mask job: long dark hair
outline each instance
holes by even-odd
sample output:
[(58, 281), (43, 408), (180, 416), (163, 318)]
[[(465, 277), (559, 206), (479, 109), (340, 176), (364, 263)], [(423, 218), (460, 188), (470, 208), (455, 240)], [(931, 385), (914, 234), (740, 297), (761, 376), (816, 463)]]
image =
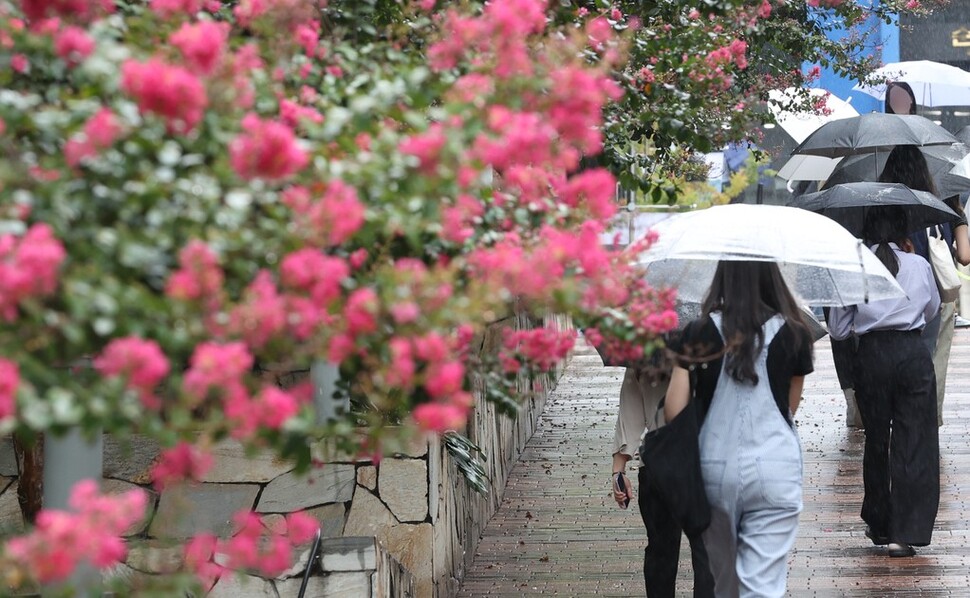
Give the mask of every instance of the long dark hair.
[(906, 214), (901, 206), (873, 206), (866, 211), (863, 232), (863, 239), (869, 244), (879, 244), (874, 253), (892, 274), (895, 278), (899, 269), (899, 263), (898, 258), (889, 243), (895, 243), (899, 246), (903, 245), (908, 238), (908, 223)]
[(886, 87), (884, 99), (884, 112), (888, 114), (895, 114), (895, 111), (892, 109), (890, 99), (891, 89), (898, 88), (904, 90), (909, 96), (911, 101), (909, 114), (916, 114), (916, 100), (914, 92), (909, 84), (904, 82), (889, 82)]
[(914, 190), (927, 191), (937, 196), (937, 190), (924, 155), (916, 145), (897, 145), (892, 149), (882, 172), (879, 178), (879, 182), (900, 183)]
[(702, 305), (704, 316), (714, 311), (721, 311), (725, 341), (725, 369), (736, 381), (757, 384), (758, 378), (755, 368), (755, 359), (764, 347), (763, 323), (776, 313), (781, 314), (794, 331), (799, 341), (810, 333), (800, 309), (786, 284), (776, 263), (752, 261), (720, 261), (717, 267), (711, 287)]

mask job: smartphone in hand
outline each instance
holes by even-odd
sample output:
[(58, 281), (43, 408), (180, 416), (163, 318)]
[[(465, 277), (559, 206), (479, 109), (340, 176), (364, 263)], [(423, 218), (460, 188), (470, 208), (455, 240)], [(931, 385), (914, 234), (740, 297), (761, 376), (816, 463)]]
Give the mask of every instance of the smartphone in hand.
[(617, 488), (626, 495), (623, 505), (624, 508), (627, 508), (630, 502), (630, 498), (626, 483), (624, 479), (626, 474), (620, 474), (616, 476)]

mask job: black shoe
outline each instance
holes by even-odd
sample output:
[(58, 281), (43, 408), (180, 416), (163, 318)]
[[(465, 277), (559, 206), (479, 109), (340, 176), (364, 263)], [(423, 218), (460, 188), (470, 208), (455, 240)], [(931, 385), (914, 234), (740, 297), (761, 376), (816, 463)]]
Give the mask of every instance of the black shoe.
[(907, 544), (902, 544), (892, 543), (888, 545), (888, 553), (890, 557), (898, 558), (915, 556), (916, 552), (914, 548)]
[(889, 538), (885, 536), (880, 536), (874, 535), (870, 527), (868, 525), (865, 530), (865, 536), (872, 541), (873, 545), (880, 546), (884, 546), (889, 544)]

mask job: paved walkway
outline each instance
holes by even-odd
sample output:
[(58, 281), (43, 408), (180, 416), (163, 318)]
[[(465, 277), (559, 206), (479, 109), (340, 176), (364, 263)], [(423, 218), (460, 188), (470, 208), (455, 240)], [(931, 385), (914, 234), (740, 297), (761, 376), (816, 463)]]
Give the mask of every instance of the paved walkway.
[[(603, 367), (596, 353), (584, 347), (578, 351), (548, 404), (537, 431), (511, 474), (502, 505), (487, 527), (459, 595), (464, 598), (483, 596), (643, 596), (642, 557), (646, 536), (634, 503), (624, 512), (611, 499), (609, 485), (613, 428), (622, 369)], [(827, 339), (816, 343), (816, 372), (806, 380), (805, 398), (797, 418), (805, 459), (804, 510), (795, 549), (790, 558), (789, 595), (803, 597), (970, 596), (970, 412), (970, 329), (957, 329), (951, 358), (941, 439), (942, 501), (932, 545), (918, 550), (916, 558), (892, 559), (863, 536), (864, 525), (858, 515), (862, 497), (861, 467), (863, 434), (844, 427), (844, 401), (837, 383)], [(691, 574), (685, 538), (683, 544), (678, 595), (690, 596)]]

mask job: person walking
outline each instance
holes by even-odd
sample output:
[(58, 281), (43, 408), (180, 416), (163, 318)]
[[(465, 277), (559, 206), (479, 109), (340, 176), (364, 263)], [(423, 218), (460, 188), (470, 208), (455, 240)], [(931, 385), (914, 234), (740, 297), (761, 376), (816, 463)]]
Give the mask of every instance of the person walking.
[[(620, 393), (619, 406), (614, 436), (612, 481), (614, 497), (620, 508), (626, 508), (635, 497), (626, 469), (627, 463), (638, 456), (639, 441), (645, 432), (665, 425), (661, 403), (668, 387), (670, 369), (658, 366), (651, 368), (628, 367), (625, 371)], [(682, 530), (656, 483), (646, 473), (646, 468), (640, 467), (638, 475), (638, 507), (646, 530), (648, 543), (644, 551), (643, 572), (647, 598), (671, 598), (675, 596), (677, 571), (679, 562)], [(714, 597), (714, 583), (706, 550), (701, 535), (688, 536), (694, 577), (693, 594), (695, 598)]]
[(711, 524), (703, 534), (718, 597), (779, 597), (785, 594), (787, 583), (787, 558), (795, 540), (802, 504), (802, 456), (793, 416), (799, 405), (805, 376), (813, 371), (811, 334), (775, 262), (722, 261), (718, 264), (712, 285), (702, 305), (702, 316), (687, 325), (682, 336), (668, 345), (677, 355), (663, 409), (669, 423), (693, 400), (704, 418), (699, 437), (701, 471), (711, 512)]
[[(930, 352), (937, 381), (937, 425), (943, 424), (942, 409), (945, 390), (946, 373), (954, 332), (955, 300), (941, 303), (940, 311), (927, 322), (923, 330), (922, 337)], [(926, 191), (938, 196), (938, 191), (931, 176), (927, 161), (917, 146), (901, 145), (894, 148), (890, 153), (885, 166), (879, 178), (880, 182), (892, 182), (904, 184), (912, 189)], [(953, 222), (943, 223), (931, 228), (934, 235), (944, 240), (954, 258), (966, 266), (970, 261), (970, 237), (968, 237), (967, 220), (958, 202), (948, 201), (948, 205), (958, 213), (959, 219)], [(926, 230), (909, 231), (907, 236), (912, 243), (914, 252), (930, 263), (928, 234)]]
[(853, 363), (854, 386), (865, 429), (865, 443), (863, 465), (864, 496), (861, 515), (867, 526), (865, 534), (876, 546), (887, 546), (890, 557), (904, 557), (916, 554), (913, 546), (924, 546), (930, 543), (940, 496), (939, 448), (935, 378), (930, 352), (921, 338), (921, 331), (939, 312), (940, 298), (931, 268), (927, 261), (912, 253), (906, 230), (906, 218), (901, 209), (884, 208), (868, 212), (864, 236), (906, 293), (905, 297), (831, 309), (830, 336), (840, 339), (851, 339), (855, 348)]

